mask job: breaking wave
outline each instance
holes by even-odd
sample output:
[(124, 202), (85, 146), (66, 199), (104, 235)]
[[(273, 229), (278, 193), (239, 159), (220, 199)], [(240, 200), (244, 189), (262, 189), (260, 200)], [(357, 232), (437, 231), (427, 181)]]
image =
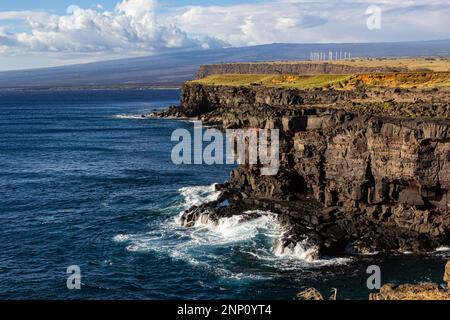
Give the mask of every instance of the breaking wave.
[(450, 259), (450, 247), (448, 246), (442, 246), (435, 249), (434, 255), (441, 257), (445, 259)]
[(114, 115), (113, 118), (120, 119), (147, 119), (141, 114), (117, 114), (119, 115)]
[[(201, 268), (227, 279), (264, 279), (276, 277), (279, 270), (285, 270), (313, 268), (329, 265), (338, 265), (347, 264), (351, 259), (338, 258), (322, 259), (310, 259), (317, 248), (307, 246), (306, 242), (299, 243), (292, 249), (277, 247), (277, 241), (283, 234), (283, 230), (278, 222), (275, 214), (267, 211), (247, 211), (243, 215), (221, 218), (217, 221), (211, 221), (206, 214), (198, 219), (193, 228), (185, 228), (180, 225), (179, 220), (180, 213), (172, 218), (164, 221), (158, 228), (143, 234), (118, 234), (112, 239), (116, 242), (125, 244), (127, 252), (151, 252), (167, 255), (174, 259), (181, 260), (195, 267)], [(181, 188), (179, 192), (183, 199), (180, 208), (184, 210), (192, 206), (219, 199), (220, 192), (216, 192), (215, 185)], [(250, 213), (258, 217), (250, 219), (246, 218)], [(255, 271), (254, 265), (255, 261), (261, 266)], [(253, 267), (246, 268), (246, 263)]]
[(217, 200), (221, 193), (215, 189), (217, 184), (213, 184), (209, 186), (199, 186), (180, 188), (179, 192), (184, 199), (183, 204), (183, 208), (187, 209), (193, 206), (197, 206), (205, 203)]
[(289, 247), (283, 246), (281, 241), (277, 241), (274, 247), (274, 254), (281, 257), (292, 257), (309, 262), (313, 262), (319, 260), (318, 255), (319, 257), (319, 247), (314, 245), (308, 245), (308, 240), (306, 239), (302, 241), (295, 244), (295, 246)]

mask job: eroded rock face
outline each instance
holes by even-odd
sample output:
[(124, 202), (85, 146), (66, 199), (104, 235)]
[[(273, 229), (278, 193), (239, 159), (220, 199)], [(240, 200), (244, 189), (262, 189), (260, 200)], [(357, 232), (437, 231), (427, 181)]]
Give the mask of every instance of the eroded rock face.
[(212, 110), (220, 108), (234, 108), (237, 106), (264, 107), (265, 106), (286, 108), (286, 106), (293, 107), (311, 104), (318, 104), (334, 102), (343, 102), (352, 99), (364, 98), (366, 95), (364, 91), (358, 90), (330, 90), (326, 91), (318, 89), (316, 90), (300, 91), (295, 89), (256, 86), (246, 87), (212, 86), (207, 86), (197, 83), (188, 83), (183, 86), (181, 99), (183, 108), (186, 114), (191, 114), (200, 115)]
[(380, 72), (407, 71), (407, 68), (396, 68), (394, 71), (392, 68), (380, 67), (358, 67), (341, 64), (315, 63), (280, 63), (238, 63), (222, 64), (202, 65), (197, 74), (197, 78), (203, 78), (209, 75), (226, 74), (299, 74), (306, 74), (310, 75), (315, 74), (347, 74)]
[[(364, 85), (358, 86), (350, 90), (318, 89), (301, 90), (278, 87), (250, 86), (219, 86), (205, 85), (194, 82), (188, 82), (182, 87), (181, 108), (174, 108), (173, 111), (186, 116), (203, 116), (213, 111), (219, 112), (223, 115), (243, 108), (245, 113), (257, 112), (261, 109), (280, 109), (284, 111), (293, 109), (297, 112), (310, 114), (316, 112), (320, 113), (320, 108), (336, 108), (359, 113), (386, 116), (399, 116), (413, 118), (421, 117), (440, 118), (446, 119), (450, 117), (450, 88), (430, 89), (396, 88), (382, 88), (378, 87), (368, 88)], [(300, 112), (299, 108), (304, 108)]]
[[(332, 128), (329, 132), (302, 132), (295, 135), (293, 153), (295, 170), (305, 181), (314, 198), (328, 207), (337, 206), (351, 209), (353, 219), (362, 219), (359, 225), (369, 222), (385, 228), (379, 238), (379, 246), (408, 251), (430, 250), (440, 242), (447, 242), (450, 225), (450, 217), (447, 213), (447, 196), (449, 188), (450, 163), (448, 158), (450, 154), (449, 127), (448, 123), (433, 122), (403, 121), (379, 118), (368, 118), (363, 116), (352, 119)], [(388, 229), (392, 229), (397, 236), (394, 244), (388, 236)], [(410, 243), (408, 234), (422, 239), (419, 243)], [(376, 239), (377, 235), (370, 231), (366, 236)]]
[(434, 118), (405, 118), (393, 108), (392, 115), (371, 104), (366, 107), (351, 102), (374, 94), (363, 90), (344, 91), (296, 90), (276, 88), (244, 87), (206, 87), (198, 84), (185, 86), (182, 97), (182, 106), (175, 111), (185, 116), (194, 116), (223, 128), (257, 128), (280, 129), (280, 170), (276, 176), (261, 176), (258, 166), (240, 166), (233, 171), (229, 182), (223, 189), (225, 198), (236, 204), (232, 209), (223, 209), (222, 215), (242, 211), (241, 203), (247, 202), (246, 208), (258, 208), (278, 213), (280, 219), (290, 229), (291, 240), (282, 245), (286, 250), (294, 248), (296, 243), (305, 240), (304, 235), (319, 248), (320, 253), (342, 254), (351, 244), (353, 252), (364, 253), (386, 250), (424, 252), (450, 243), (450, 221), (448, 192), (450, 188), (450, 121), (446, 117), (449, 111), (447, 91), (437, 93), (431, 102), (427, 92), (415, 92), (419, 97), (410, 102), (411, 92), (392, 91), (396, 98), (390, 102), (393, 106), (400, 101), (415, 110), (434, 110)]

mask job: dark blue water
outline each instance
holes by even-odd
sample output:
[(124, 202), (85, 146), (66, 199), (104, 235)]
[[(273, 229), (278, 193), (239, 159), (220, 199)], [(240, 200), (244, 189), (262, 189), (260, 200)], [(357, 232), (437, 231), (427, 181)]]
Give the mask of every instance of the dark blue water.
[[(180, 92), (176, 90), (139, 91), (7, 92), (0, 92), (0, 299), (267, 299), (293, 299), (300, 289), (314, 285), (326, 293), (333, 287), (337, 287), (341, 298), (366, 298), (369, 292), (366, 286), (366, 267), (374, 263), (381, 266), (383, 283), (427, 280), (441, 282), (446, 253), (419, 257), (407, 255), (326, 260), (311, 264), (292, 257), (278, 257), (272, 253), (271, 246), (279, 232), (269, 216), (243, 225), (229, 221), (221, 228), (198, 228), (186, 230), (178, 226), (176, 218), (182, 210), (191, 205), (214, 198), (213, 183), (226, 181), (230, 168), (223, 166), (175, 166), (170, 159), (172, 131), (178, 128), (192, 128), (191, 123), (171, 120), (138, 119), (131, 117), (177, 103)], [(82, 277), (82, 290), (68, 290), (66, 286), (66, 268), (72, 265), (79, 265)]]

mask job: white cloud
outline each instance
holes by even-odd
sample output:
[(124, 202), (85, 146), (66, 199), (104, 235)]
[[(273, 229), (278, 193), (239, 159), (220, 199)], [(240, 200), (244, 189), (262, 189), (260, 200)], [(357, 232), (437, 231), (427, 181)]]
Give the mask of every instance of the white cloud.
[(123, 13), (127, 16), (137, 18), (142, 18), (148, 15), (153, 15), (154, 11), (156, 7), (156, 1), (152, 0), (125, 0), (116, 5), (116, 10), (121, 13)]
[(1, 12), (0, 10), (0, 22), (4, 21), (13, 20), (44, 20), (50, 16), (52, 16), (50, 14), (46, 12), (34, 11), (7, 11)]
[(76, 5), (69, 5), (71, 6), (67, 7), (66, 12), (68, 14), (73, 14), (76, 10), (80, 9), (80, 7)]
[[(300, 0), (280, 0), (248, 4), (242, 4), (226, 6), (193, 6), (179, 9), (174, 18), (182, 29), (189, 33), (205, 32), (233, 45), (252, 45), (276, 42), (300, 43), (309, 42), (355, 42), (396, 41), (434, 39), (448, 38), (448, 21), (450, 21), (450, 5), (448, 0), (420, 0), (410, 1), (388, 0), (381, 1), (365, 0), (349, 0), (345, 1), (329, 0), (310, 1)], [(381, 30), (373, 31), (367, 29), (365, 12), (368, 6), (373, 4), (379, 5), (382, 10), (382, 20), (383, 26)]]
[(291, 29), (296, 27), (297, 23), (297, 22), (295, 19), (287, 17), (279, 17), (276, 21), (275, 29), (282, 31), (288, 31)]
[[(58, 15), (47, 12), (29, 11), (16, 11), (0, 12), (0, 57), (33, 55), (51, 57), (56, 61), (67, 59), (72, 62), (98, 60), (128, 56), (147, 55), (174, 50), (185, 50), (226, 46), (240, 46), (284, 42), (292, 43), (398, 41), (448, 38), (448, 21), (450, 21), (450, 5), (447, 0), (411, 0), (407, 1), (391, 0), (348, 0), (344, 1), (332, 0), (281, 0), (229, 5), (203, 6), (165, 7), (161, 11), (155, 0), (120, 0), (113, 10), (108, 11), (95, 4), (90, 8), (81, 8), (75, 4), (68, 7), (66, 15)], [(374, 4), (379, 5), (382, 9), (382, 30), (371, 31), (367, 29), (365, 12), (368, 6)], [(17, 20), (22, 20), (22, 25), (17, 28)]]
[(167, 21), (158, 21), (156, 12), (157, 4), (155, 0), (124, 0), (117, 4), (113, 11), (105, 11), (98, 6), (93, 9), (83, 9), (76, 5), (68, 6), (66, 15), (57, 15), (44, 12), (20, 11), (0, 12), (0, 22), (10, 20), (21, 20), (26, 23), (28, 30), (16, 32), (8, 32), (7, 25), (0, 34), (0, 46), (6, 46), (11, 54), (36, 54), (44, 52), (67, 54), (85, 54), (90, 53), (96, 57), (99, 53), (107, 56), (126, 56), (150, 54), (158, 53), (173, 49), (191, 49), (216, 46), (223, 43), (211, 37), (204, 37), (203, 41), (189, 36), (174, 23)]

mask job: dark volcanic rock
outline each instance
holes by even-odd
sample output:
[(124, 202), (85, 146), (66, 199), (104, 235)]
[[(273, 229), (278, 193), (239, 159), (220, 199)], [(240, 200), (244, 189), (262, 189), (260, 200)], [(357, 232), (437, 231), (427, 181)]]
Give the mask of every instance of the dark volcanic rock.
[[(165, 115), (196, 117), (210, 123), (220, 124), (221, 128), (280, 128), (280, 170), (276, 176), (261, 176), (258, 166), (243, 165), (232, 171), (229, 183), (221, 187), (222, 201), (226, 199), (232, 204), (224, 209), (213, 203), (191, 209), (183, 217), (183, 225), (190, 227), (200, 219), (208, 219), (214, 222), (223, 217), (241, 214), (247, 210), (260, 209), (276, 213), (285, 232), (277, 245), (280, 253), (286, 250), (295, 251), (296, 243), (305, 243), (307, 247), (318, 247), (317, 253), (311, 253), (310, 259), (322, 254), (366, 253), (385, 250), (423, 252), (450, 243), (450, 217), (448, 213), (450, 181), (450, 131), (448, 91), (439, 92), (432, 98), (424, 91), (386, 89), (384, 93), (389, 109), (384, 103), (382, 108), (372, 102), (361, 104), (361, 99), (372, 99), (374, 92), (362, 90), (345, 91), (329, 90), (313, 90), (305, 91), (277, 88), (245, 87), (216, 87), (188, 84), (183, 89), (181, 108), (171, 108)], [(404, 107), (415, 112), (429, 112), (427, 117), (408, 118), (403, 115)], [(410, 100), (413, 95), (421, 97), (420, 102)]]

